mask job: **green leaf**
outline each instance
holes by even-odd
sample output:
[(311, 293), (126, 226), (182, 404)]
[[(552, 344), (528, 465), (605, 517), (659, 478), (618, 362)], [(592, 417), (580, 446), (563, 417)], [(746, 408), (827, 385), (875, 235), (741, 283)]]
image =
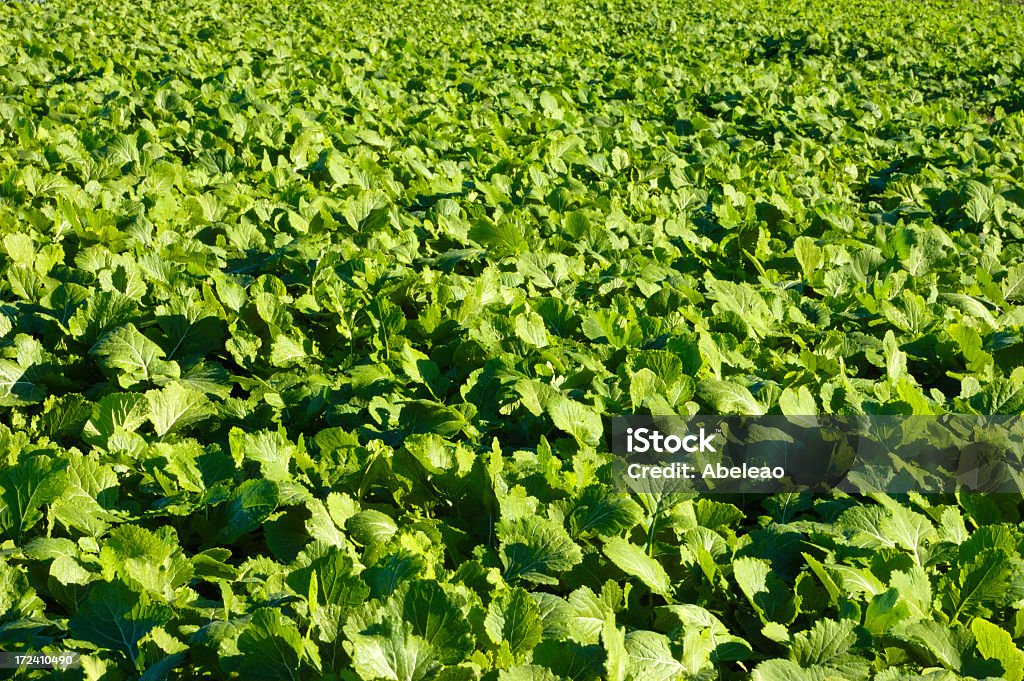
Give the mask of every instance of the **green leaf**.
[(629, 678), (656, 681), (671, 681), (681, 678), (687, 678), (696, 673), (678, 659), (681, 655), (673, 650), (668, 638), (662, 634), (650, 631), (630, 631), (625, 638), (625, 647), (628, 657)]
[(543, 641), (534, 649), (533, 662), (551, 669), (559, 679), (570, 679), (584, 681), (597, 681), (604, 672), (605, 654), (601, 647), (597, 645), (582, 645), (573, 641)]
[(378, 229), (388, 221), (388, 213), (389, 203), (387, 197), (382, 191), (375, 189), (362, 191), (357, 195), (345, 201), (342, 214), (352, 229), (357, 231)]
[(374, 565), (363, 571), (362, 576), (371, 589), (371, 596), (378, 599), (387, 597), (394, 593), (405, 582), (418, 576), (425, 568), (424, 559), (405, 550), (400, 550), (388, 554)]
[(146, 393), (146, 398), (149, 404), (149, 417), (158, 436), (162, 437), (203, 420), (216, 412), (204, 394), (179, 383), (172, 383), (160, 390), (151, 390)]
[(559, 678), (548, 668), (536, 665), (524, 665), (498, 671), (497, 681), (559, 681)]
[(890, 577), (890, 585), (897, 590), (903, 600), (907, 603), (911, 619), (922, 619), (932, 616), (932, 586), (927, 572), (919, 566), (914, 566), (907, 571), (893, 571)]
[(821, 267), (824, 262), (824, 255), (821, 248), (815, 243), (814, 239), (806, 236), (800, 236), (794, 242), (793, 251), (803, 272), (805, 280), (811, 281), (814, 274)]
[(903, 352), (896, 341), (894, 333), (890, 330), (888, 330), (883, 340), (883, 350), (886, 363), (886, 370), (888, 378), (893, 381), (897, 381), (906, 374), (907, 358), (906, 353)]
[(1004, 299), (1008, 302), (1016, 302), (1024, 299), (1024, 264), (1019, 264), (1009, 268), (1006, 276), (1000, 283), (1000, 289)]
[(900, 592), (895, 588), (891, 588), (886, 591), (873, 597), (870, 601), (865, 616), (865, 627), (872, 635), (879, 636), (900, 622), (910, 621), (912, 617), (909, 604), (906, 600), (900, 598)]
[(440, 663), (433, 654), (431, 647), (423, 638), (414, 634), (412, 625), (407, 622), (400, 622), (370, 634), (350, 632), (344, 646), (351, 657), (354, 670), (365, 681), (384, 679), (391, 681), (422, 681), (431, 677), (440, 668)]
[(555, 426), (561, 430), (571, 435), (582, 445), (598, 446), (602, 440), (604, 429), (600, 415), (591, 407), (582, 404), (560, 395), (555, 395), (547, 403), (545, 407)]
[(120, 429), (129, 432), (133, 432), (145, 423), (149, 417), (149, 403), (145, 395), (134, 393), (114, 393), (105, 396), (93, 407), (92, 416), (85, 426), (83, 432), (84, 436), (88, 441), (96, 443), (104, 443)]
[(950, 611), (951, 618), (955, 620), (963, 615), (987, 617), (999, 606), (1020, 593), (1020, 577), (1006, 551), (1000, 549), (985, 551), (962, 563), (957, 570), (956, 577), (948, 581), (943, 599)]
[(86, 306), (78, 309), (68, 321), (67, 325), (72, 335), (87, 347), (92, 347), (106, 332), (131, 321), (135, 313), (135, 303), (128, 297), (113, 291), (102, 291), (88, 298)]
[(220, 346), (225, 336), (224, 324), (216, 315), (216, 311), (202, 302), (183, 296), (172, 300), (157, 309), (157, 321), (166, 339), (165, 346), (168, 359), (178, 358), (203, 357)]
[(26, 365), (5, 359), (0, 359), (0, 407), (17, 407), (40, 403), (46, 396), (46, 389), (42, 384), (37, 368), (30, 364)]
[(500, 219), (495, 222), (484, 218), (475, 223), (469, 230), (469, 238), (488, 250), (491, 257), (498, 258), (515, 255), (526, 250), (528, 246), (525, 231), (518, 221), (511, 219)]
[(82, 428), (92, 415), (93, 405), (81, 395), (71, 394), (55, 398), (48, 398), (44, 406), (44, 411), (40, 418), (42, 430), (51, 437), (55, 437), (73, 435), (78, 436), (81, 432)]
[(607, 612), (601, 631), (601, 640), (604, 646), (606, 654), (605, 669), (607, 681), (626, 681), (629, 661), (625, 643), (625, 633), (623, 629), (617, 626), (613, 612)]
[(985, 371), (987, 366), (993, 363), (993, 357), (983, 349), (984, 343), (980, 334), (972, 327), (961, 324), (951, 324), (946, 327), (946, 331), (953, 340), (957, 343), (964, 358), (967, 370), (972, 372), (981, 373)]
[(823, 619), (815, 622), (809, 630), (793, 635), (790, 650), (790, 657), (803, 667), (819, 664), (823, 664), (847, 652), (854, 644), (856, 637), (853, 633), (856, 623), (848, 619), (837, 621)]
[(259, 608), (253, 614), (250, 623), (239, 636), (237, 644), (239, 652), (243, 655), (241, 669), (246, 679), (299, 679), (299, 665), (302, 655), (302, 636), (295, 624), (283, 616), (279, 610), (271, 608)]
[(489, 604), (484, 622), (485, 629), (492, 642), (496, 645), (506, 642), (514, 658), (523, 659), (542, 638), (543, 628), (538, 605), (524, 589), (514, 588), (500, 593)]
[(964, 213), (975, 223), (981, 225), (986, 223), (993, 215), (995, 203), (995, 194), (992, 188), (975, 180), (969, 180), (966, 184), (964, 191)]
[(902, 506), (893, 505), (889, 510), (889, 515), (882, 518), (879, 527), (881, 534), (894, 540), (901, 546), (912, 553), (916, 563), (921, 564), (921, 556), (928, 541), (936, 535), (934, 527), (926, 517)]
[(371, 509), (357, 513), (346, 521), (346, 527), (355, 541), (365, 546), (376, 543), (385, 543), (398, 532), (398, 527), (392, 518), (382, 512)]
[(91, 590), (88, 598), (68, 624), (73, 637), (95, 644), (101, 648), (122, 652), (131, 662), (135, 660), (139, 651), (138, 646), (140, 641), (157, 626), (162, 626), (171, 620), (174, 611), (165, 605), (153, 602), (145, 592), (134, 591), (122, 582), (100, 583)]
[(746, 325), (754, 337), (763, 337), (772, 333), (775, 317), (764, 299), (753, 286), (744, 282), (739, 283), (714, 279), (709, 276), (706, 283), (710, 297), (716, 301), (712, 308), (716, 313), (731, 312)]
[[(30, 585), (27, 575), (19, 569), (7, 563), (4, 558), (0, 556), (0, 623), (12, 622), (25, 618), (36, 617), (43, 613), (45, 605)], [(0, 633), (0, 642), (4, 639)]]
[(517, 316), (515, 320), (515, 331), (517, 336), (526, 343), (537, 348), (542, 348), (548, 345), (547, 333), (543, 318), (535, 312), (528, 311)]
[(66, 474), (68, 462), (64, 460), (56, 460), (44, 455), (35, 455), (23, 459), (16, 464), (0, 472), (0, 499), (6, 508), (0, 508), (0, 528), (4, 528), (20, 543), (26, 531), (32, 528), (42, 517), (41, 508), (55, 501), (64, 491), (68, 484)]
[(765, 560), (744, 556), (733, 561), (733, 572), (735, 580), (750, 603), (765, 623), (774, 622), (790, 624), (797, 615), (799, 605), (791, 589), (786, 586), (777, 575), (772, 572), (770, 564)]
[(697, 393), (700, 398), (714, 409), (716, 414), (764, 415), (765, 411), (761, 404), (753, 397), (747, 388), (735, 383), (714, 379), (704, 379), (698, 384)]
[(277, 367), (287, 367), (296, 364), (300, 364), (307, 358), (308, 354), (304, 343), (287, 335), (277, 335), (273, 340), (270, 359), (272, 364)]
[[(351, 556), (336, 547), (330, 546), (323, 555), (317, 556), (307, 565), (291, 572), (286, 579), (287, 584), (295, 591), (301, 594), (316, 593), (319, 601), (326, 605), (337, 605), (347, 610), (363, 603), (369, 595), (370, 590), (365, 581), (359, 576)], [(315, 580), (316, 586), (311, 586)]]
[(400, 621), (411, 625), (413, 633), (427, 643), (439, 661), (446, 664), (454, 664), (466, 658), (474, 643), (472, 628), (467, 618), (468, 603), (463, 595), (451, 592), (434, 580), (418, 580), (398, 589), (392, 599), (396, 607), (392, 621)]
[(289, 467), (294, 455), (295, 447), (280, 430), (262, 430), (255, 432), (246, 432), (239, 428), (232, 428), (228, 438), (232, 455), (236, 462), (248, 459), (259, 463), (261, 472), (266, 479), (281, 482), (292, 479)]
[(278, 506), (278, 490), (274, 482), (262, 478), (244, 481), (228, 498), (225, 523), (219, 532), (217, 538), (219, 542), (231, 544), (243, 535), (258, 528)]
[(812, 416), (818, 414), (818, 408), (810, 391), (806, 386), (799, 386), (799, 389), (785, 388), (779, 398), (779, 406), (783, 414), (787, 416)]
[(101, 550), (99, 557), (109, 580), (116, 574), (128, 585), (156, 593), (172, 601), (178, 588), (187, 584), (193, 574), (193, 567), (178, 545), (172, 528), (166, 527), (155, 533), (144, 528), (132, 525), (121, 525), (112, 530)]
[(573, 537), (579, 537), (591, 533), (603, 536), (613, 536), (633, 527), (639, 522), (642, 516), (642, 508), (625, 494), (613, 492), (605, 486), (593, 485), (584, 490), (574, 507), (569, 518), (569, 524)]
[(637, 578), (655, 593), (670, 598), (672, 589), (669, 577), (660, 563), (647, 555), (641, 547), (631, 544), (628, 540), (618, 537), (613, 537), (605, 540), (603, 552), (617, 567), (627, 574)]
[(561, 525), (545, 518), (527, 517), (498, 523), (496, 530), (500, 544), (499, 554), (505, 567), (505, 578), (511, 582), (519, 579), (546, 584), (558, 584), (558, 579), (552, 575), (569, 570), (583, 560), (581, 551)]
[(134, 325), (129, 323), (105, 334), (92, 348), (90, 352), (101, 359), (101, 365), (118, 371), (118, 382), (122, 388), (130, 388), (140, 383), (152, 383), (160, 385), (179, 377), (180, 370), (176, 362), (163, 361), (164, 352), (157, 344), (142, 334)]
[(1024, 677), (1024, 653), (1014, 644), (1011, 636), (1008, 632), (994, 624), (980, 618), (975, 618), (971, 624), (971, 630), (977, 642), (978, 652), (986, 659), (998, 661), (1002, 667), (1002, 678), (1006, 681), (1022, 681)]
[(806, 670), (793, 661), (784, 659), (772, 659), (761, 662), (753, 671), (751, 675), (752, 681), (838, 681), (842, 677), (836, 674), (834, 670), (824, 667), (813, 667)]
[(971, 642), (966, 632), (960, 626), (950, 627), (935, 621), (925, 621), (898, 626), (890, 631), (895, 638), (907, 643), (918, 657), (927, 665), (941, 666), (951, 671), (957, 672), (961, 670), (963, 657)]

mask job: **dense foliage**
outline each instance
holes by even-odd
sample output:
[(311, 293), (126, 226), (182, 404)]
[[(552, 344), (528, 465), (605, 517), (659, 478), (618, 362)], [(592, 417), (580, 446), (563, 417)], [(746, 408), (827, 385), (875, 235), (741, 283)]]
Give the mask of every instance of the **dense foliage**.
[(1018, 7), (982, 2), (732, 2), (728, 0), (448, 2), (145, 0), (129, 3), (52, 0), (0, 6), (0, 651), (81, 651), (84, 665), (52, 678), (437, 679), (773, 679), (1024, 678), (1024, 543), (1019, 496), (685, 498), (616, 494), (608, 477), (607, 419), (621, 413), (1021, 413), (1024, 409), (1024, 24)]

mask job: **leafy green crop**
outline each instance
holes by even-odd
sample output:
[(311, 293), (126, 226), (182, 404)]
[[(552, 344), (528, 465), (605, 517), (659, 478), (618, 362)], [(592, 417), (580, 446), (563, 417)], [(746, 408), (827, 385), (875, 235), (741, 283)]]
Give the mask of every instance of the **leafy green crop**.
[(457, 680), (881, 679), (1024, 678), (1024, 537), (1019, 496), (740, 496), (715, 499), (615, 493), (610, 478), (608, 419), (619, 414), (1021, 414), (1024, 410), (1024, 24), (1018, 7), (988, 2), (809, 3), (528, 0), (518, 3), (171, 0), (2, 3), (0, 8), (0, 651), (80, 651), (83, 666), (61, 672), (19, 670), (15, 678)]

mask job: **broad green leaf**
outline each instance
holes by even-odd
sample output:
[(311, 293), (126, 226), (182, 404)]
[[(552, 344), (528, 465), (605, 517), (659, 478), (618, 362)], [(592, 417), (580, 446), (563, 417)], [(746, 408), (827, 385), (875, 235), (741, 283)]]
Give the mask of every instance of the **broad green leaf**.
[(597, 446), (602, 440), (604, 429), (600, 416), (593, 408), (557, 394), (546, 405), (546, 410), (556, 427), (574, 437), (576, 441), (583, 445)]
[(558, 677), (548, 668), (536, 665), (524, 665), (498, 671), (497, 677), (498, 681), (559, 681)]
[(116, 651), (126, 656), (128, 660), (134, 660), (138, 654), (140, 641), (152, 630), (169, 622), (173, 616), (172, 608), (152, 600), (145, 592), (136, 592), (120, 581), (98, 583), (89, 593), (87, 600), (70, 621), (69, 626), (72, 636), (93, 643), (101, 648)]
[(908, 604), (910, 619), (921, 619), (930, 617), (932, 613), (932, 585), (927, 572), (919, 566), (914, 566), (907, 571), (894, 570), (890, 577), (890, 585), (897, 590), (901, 598)]
[(24, 572), (9, 564), (0, 556), (0, 622), (12, 622), (20, 619), (40, 616), (46, 606), (31, 586), (27, 576)]
[(765, 623), (774, 622), (789, 624), (796, 617), (799, 607), (796, 595), (772, 572), (770, 564), (766, 561), (758, 558), (743, 557), (733, 560), (733, 575), (742, 592)]
[(0, 407), (18, 407), (39, 403), (45, 398), (47, 391), (40, 378), (38, 369), (32, 365), (25, 365), (5, 359), (0, 359)]
[(229, 434), (229, 444), (233, 458), (239, 463), (246, 459), (258, 462), (264, 477), (270, 480), (281, 482), (291, 479), (289, 467), (293, 458), (295, 447), (281, 431), (263, 430), (254, 433), (246, 432), (239, 428), (232, 428)]
[(628, 540), (618, 537), (612, 537), (605, 540), (604, 547), (604, 553), (612, 563), (628, 575), (637, 578), (655, 593), (667, 597), (671, 595), (672, 589), (669, 577), (660, 563), (647, 555), (642, 547), (632, 544)]
[(713, 407), (716, 414), (763, 415), (765, 411), (762, 405), (754, 398), (746, 387), (735, 383), (714, 379), (705, 379), (698, 384), (697, 393), (701, 399)]
[(960, 626), (950, 627), (935, 621), (925, 621), (898, 626), (891, 630), (891, 634), (898, 639), (909, 644), (913, 652), (928, 666), (939, 666), (958, 673), (963, 663), (963, 658), (970, 644), (969, 635)]
[(499, 552), (505, 568), (505, 578), (511, 582), (518, 579), (545, 584), (558, 584), (556, 574), (569, 570), (582, 560), (581, 549), (575, 544), (561, 525), (540, 516), (499, 522), (496, 531), (500, 544)]
[(302, 637), (296, 625), (283, 616), (279, 610), (270, 608), (260, 608), (255, 611), (249, 624), (238, 638), (238, 651), (243, 654), (241, 669), (246, 678), (261, 679), (299, 679), (299, 665), (302, 654)]
[(636, 525), (642, 517), (642, 510), (637, 503), (624, 494), (611, 491), (605, 487), (593, 485), (584, 490), (576, 504), (569, 518), (570, 529), (574, 537), (579, 537), (589, 533), (593, 533), (604, 536), (613, 536)]
[(1014, 643), (1009, 632), (981, 618), (976, 618), (971, 624), (971, 630), (977, 642), (978, 652), (986, 659), (998, 661), (1002, 667), (1002, 678), (1008, 681), (1022, 681), (1024, 677), (1024, 653)]
[(286, 579), (289, 586), (298, 593), (303, 594), (315, 593), (319, 602), (328, 605), (337, 605), (347, 609), (359, 605), (365, 601), (369, 594), (369, 587), (359, 575), (351, 556), (333, 546), (327, 549), (324, 554), (316, 557), (307, 565), (291, 572)]
[(0, 509), (0, 527), (5, 530), (0, 536), (7, 534), (20, 542), (24, 536), (42, 517), (41, 508), (54, 502), (64, 491), (68, 484), (66, 475), (67, 461), (53, 459), (44, 455), (35, 455), (23, 459), (15, 465), (0, 471), (0, 500), (5, 507)]
[(241, 536), (258, 528), (278, 506), (278, 488), (272, 481), (260, 479), (243, 481), (230, 496), (227, 501), (225, 522), (218, 534), (218, 541), (229, 544), (234, 542)]
[(421, 681), (431, 678), (438, 670), (440, 663), (434, 655), (430, 645), (421, 637), (412, 633), (412, 625), (406, 622), (400, 622), (373, 634), (355, 633), (349, 634), (345, 646), (351, 656), (353, 668), (360, 677), (366, 681), (385, 679), (392, 681)]
[(952, 619), (956, 620), (962, 616), (977, 616), (986, 617), (1008, 600), (1019, 597), (1021, 590), (1021, 581), (1020, 574), (1009, 556), (1003, 549), (985, 551), (959, 565), (954, 577), (950, 576), (946, 583), (946, 589), (943, 600)]
[(354, 540), (365, 546), (375, 543), (385, 543), (398, 531), (398, 527), (392, 518), (381, 512), (373, 509), (360, 512), (348, 519), (346, 526)]
[(849, 650), (855, 641), (854, 629), (857, 624), (847, 618), (839, 621), (825, 619), (816, 621), (809, 630), (795, 634), (792, 638), (790, 649), (790, 657), (803, 667), (826, 663)]
[(536, 312), (528, 311), (517, 316), (515, 320), (515, 331), (517, 336), (526, 343), (537, 348), (542, 348), (548, 345), (547, 333), (544, 321)]
[(524, 589), (514, 588), (497, 594), (488, 606), (484, 626), (493, 644), (497, 645), (506, 642), (513, 656), (520, 659), (526, 656), (541, 639), (544, 629), (538, 605)]
[(928, 541), (936, 535), (934, 527), (926, 517), (902, 506), (895, 506), (889, 509), (890, 513), (881, 519), (879, 530), (885, 536), (895, 540), (898, 544), (912, 553), (916, 562), (921, 565), (921, 555)]
[(149, 419), (152, 423), (157, 434), (161, 437), (206, 419), (214, 413), (214, 408), (204, 394), (184, 386), (179, 383), (172, 383), (160, 390), (150, 390), (145, 394), (149, 405)]
[(84, 436), (89, 442), (104, 443), (120, 429), (127, 431), (134, 431), (144, 424), (149, 417), (149, 403), (145, 395), (134, 393), (115, 393), (104, 396), (93, 408), (91, 417), (84, 428)]
[(800, 386), (795, 390), (791, 388), (786, 388), (779, 397), (779, 406), (783, 414), (787, 416), (804, 416), (815, 415), (819, 412), (813, 396), (807, 386)]
[(879, 636), (898, 623), (912, 620), (910, 607), (907, 601), (900, 598), (900, 592), (895, 588), (891, 588), (886, 591), (873, 597), (869, 603), (865, 615), (865, 628), (875, 636)]
[(117, 370), (118, 382), (122, 388), (131, 388), (141, 383), (151, 383), (161, 385), (180, 376), (180, 370), (176, 362), (163, 360), (165, 353), (157, 344), (138, 331), (134, 324), (129, 323), (105, 334), (91, 349), (91, 353), (101, 358), (100, 365)]
[(173, 600), (176, 590), (187, 583), (193, 575), (193, 567), (180, 548), (171, 528), (163, 528), (156, 534), (142, 527), (130, 525), (122, 525), (113, 529), (101, 548), (100, 557), (106, 577), (111, 581), (116, 574), (128, 585), (159, 594), (168, 600)]
[(669, 681), (690, 676), (694, 672), (678, 659), (679, 653), (673, 651), (669, 639), (662, 634), (650, 631), (640, 630), (629, 632), (625, 638), (625, 647), (628, 657), (629, 679), (649, 679), (653, 681)]

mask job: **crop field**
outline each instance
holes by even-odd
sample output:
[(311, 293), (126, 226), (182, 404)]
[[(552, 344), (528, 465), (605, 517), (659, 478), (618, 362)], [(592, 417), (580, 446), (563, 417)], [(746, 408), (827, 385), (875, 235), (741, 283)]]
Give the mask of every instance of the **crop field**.
[(611, 479), (610, 419), (624, 415), (1022, 415), (1024, 407), (1024, 8), (1007, 2), (687, 0), (395, 0), (138, 0), (43, 0), (0, 3), (0, 652), (80, 655), (63, 671), (9, 664), (12, 678), (470, 681), (1024, 679), (1024, 505), (1020, 494), (626, 494)]

